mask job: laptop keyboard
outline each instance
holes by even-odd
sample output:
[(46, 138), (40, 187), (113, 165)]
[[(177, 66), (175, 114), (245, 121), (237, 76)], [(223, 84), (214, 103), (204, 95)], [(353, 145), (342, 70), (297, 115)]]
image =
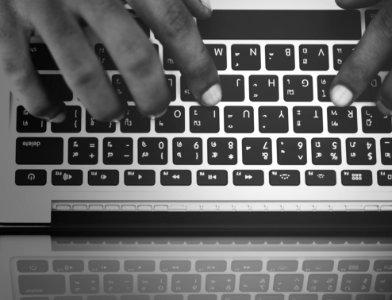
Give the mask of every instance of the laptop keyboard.
[(49, 124), (33, 117), (21, 106), (15, 107), (16, 157), (15, 184), (23, 186), (148, 186), (309, 186), (392, 186), (392, 117), (380, 114), (374, 104), (383, 73), (375, 78), (361, 97), (350, 107), (342, 108), (334, 107), (329, 98), (329, 86), (343, 62), (353, 50), (361, 35), (362, 23), (368, 23), (375, 12), (342, 11), (223, 11), (217, 10), (211, 20), (199, 22), (200, 31), (220, 73), (223, 90), (223, 101), (218, 106), (209, 108), (198, 106), (180, 74), (173, 58), (161, 46), (146, 26), (139, 22), (160, 53), (173, 101), (166, 114), (159, 119), (153, 120), (142, 117), (135, 108), (132, 96), (103, 45), (96, 43), (95, 52), (107, 71), (117, 95), (130, 104), (125, 117), (120, 123), (104, 123), (95, 121), (85, 110), (66, 85), (46, 46), (40, 43), (31, 43), (31, 56), (51, 97), (64, 101), (69, 108), (66, 122), (59, 124)]

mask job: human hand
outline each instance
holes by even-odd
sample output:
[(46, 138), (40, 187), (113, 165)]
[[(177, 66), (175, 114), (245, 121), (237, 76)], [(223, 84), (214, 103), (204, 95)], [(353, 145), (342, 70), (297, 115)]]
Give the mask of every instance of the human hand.
[[(66, 106), (57, 99), (49, 99), (30, 58), (29, 49), (29, 41), (33, 32), (38, 33), (49, 48), (67, 83), (89, 112), (96, 120), (109, 121), (122, 118), (128, 105), (116, 96), (103, 69), (85, 35), (86, 26), (92, 29), (105, 45), (118, 68), (134, 98), (139, 111), (144, 115), (155, 116), (162, 114), (170, 103), (170, 95), (159, 58), (153, 46), (133, 18), (124, 8), (121, 0), (0, 0), (0, 68), (8, 79), (11, 89), (27, 110), (34, 116), (54, 122), (62, 122), (66, 116)], [(130, 5), (159, 38), (163, 44), (172, 54), (194, 96), (204, 105), (213, 105), (221, 100), (222, 93), (216, 68), (202, 41), (192, 17), (208, 17), (211, 13), (208, 0), (129, 0)]]
[[(382, 68), (386, 63), (392, 60), (392, 0), (387, 0), (375, 18), (370, 24), (360, 42), (352, 54), (341, 67), (340, 71), (331, 86), (331, 99), (336, 106), (346, 106), (351, 104), (357, 97), (361, 95), (368, 86), (370, 82)], [(388, 75), (384, 81), (380, 90), (377, 101), (377, 106), (381, 112), (388, 115), (392, 115), (392, 75)], [(344, 8), (351, 9), (364, 7), (373, 5), (381, 1), (379, 0), (336, 0), (337, 4)]]

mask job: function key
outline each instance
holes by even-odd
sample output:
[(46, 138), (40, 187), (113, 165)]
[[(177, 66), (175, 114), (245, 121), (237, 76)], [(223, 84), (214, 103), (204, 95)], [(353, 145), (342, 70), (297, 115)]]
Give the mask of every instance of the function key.
[(323, 133), (323, 115), (322, 108), (314, 106), (313, 107), (309, 106), (297, 106), (293, 108), (293, 115), (294, 131), (297, 133)]
[(232, 138), (209, 138), (208, 141), (208, 163), (211, 165), (235, 165), (237, 162), (237, 140)]
[(163, 165), (167, 164), (168, 158), (168, 142), (166, 138), (140, 138), (138, 141), (138, 160), (139, 164), (144, 165)]
[(205, 45), (211, 56), (218, 70), (226, 70), (227, 68), (227, 52), (226, 45), (222, 44), (207, 44)]
[(245, 97), (244, 77), (240, 75), (221, 75), (220, 78), (223, 92), (222, 101), (244, 101)]
[(266, 62), (266, 70), (294, 70), (295, 66), (294, 47), (293, 45), (266, 45), (265, 49), (266, 57), (265, 56)]
[(45, 170), (17, 170), (15, 173), (15, 184), (19, 186), (41, 186), (46, 185), (47, 181), (47, 174)]
[(192, 174), (191, 176), (191, 171), (187, 170), (162, 170), (161, 173), (161, 184), (164, 186), (187, 186), (191, 185), (191, 180)]
[(119, 184), (119, 172), (116, 170), (90, 170), (88, 173), (88, 184), (91, 186), (115, 186)]
[(261, 51), (259, 45), (232, 45), (232, 70), (260, 70), (261, 66)]
[(382, 164), (387, 165), (392, 165), (392, 139), (384, 138), (382, 139), (381, 140), (381, 152)]
[(287, 107), (281, 106), (260, 106), (259, 109), (259, 131), (262, 133), (288, 133), (288, 111)]
[(50, 100), (53, 101), (57, 101), (68, 102), (72, 100), (73, 98), (73, 94), (72, 92), (65, 81), (61, 75), (50, 74), (44, 74), (46, 75), (40, 74), (42, 75), (39, 75), (41, 81), (47, 93)]
[(300, 45), (300, 66), (301, 70), (329, 70), (329, 62), (328, 45)]
[(254, 116), (253, 107), (249, 106), (243, 106), (245, 107), (237, 106), (232, 106), (228, 107), (225, 107), (224, 111), (225, 117), (225, 132), (230, 133), (252, 133), (254, 130)]
[(358, 129), (357, 120), (357, 111), (355, 107), (328, 107), (327, 111), (328, 119), (328, 129), (330, 133), (356, 133)]
[(121, 132), (126, 133), (146, 133), (150, 132), (151, 123), (150, 119), (141, 115), (135, 106), (129, 106), (126, 112), (125, 117), (121, 120), (120, 124)]
[(334, 62), (334, 69), (337, 71), (339, 71), (344, 62), (351, 54), (355, 49), (356, 45), (335, 45), (333, 46)]
[(111, 260), (90, 260), (88, 263), (88, 268), (90, 272), (119, 272), (120, 270), (120, 265), (119, 261)]
[(39, 119), (31, 115), (24, 107), (20, 106), (18, 106), (17, 111), (17, 131), (21, 133), (42, 133), (46, 131), (47, 123), (45, 120)]
[(306, 184), (309, 186), (335, 186), (336, 184), (336, 172), (332, 170), (310, 170), (306, 171), (305, 176)]
[(280, 138), (277, 140), (278, 162), (281, 165), (305, 165), (307, 161), (306, 150), (306, 140), (303, 138)]
[(334, 261), (332, 260), (305, 260), (302, 267), (303, 271), (308, 272), (332, 272), (334, 264)]
[(51, 54), (48, 48), (45, 44), (39, 43), (34, 43), (30, 44), (30, 55), (35, 68), (35, 69), (40, 70), (58, 70), (58, 67)]
[(366, 272), (369, 270), (370, 262), (367, 260), (340, 260), (338, 264), (338, 270), (341, 272)]
[(242, 141), (242, 145), (243, 163), (246, 165), (268, 165), (272, 164), (272, 142), (270, 138), (244, 138)]
[(220, 121), (219, 114), (219, 107), (212, 107), (192, 106), (190, 109), (190, 131), (193, 133), (215, 133), (219, 132), (219, 119)]
[(25, 273), (43, 273), (48, 272), (49, 268), (49, 264), (48, 261), (44, 260), (18, 260), (17, 263), (17, 268), (18, 272)]
[(365, 139), (361, 138), (353, 139), (355, 138), (350, 138), (346, 140), (347, 162), (350, 165), (374, 165), (376, 162), (376, 151), (375, 140), (371, 138), (372, 139)]
[(378, 184), (381, 186), (392, 186), (392, 170), (380, 170), (379, 172), (378, 170), (377, 176), (378, 180)]
[(251, 75), (249, 78), (249, 91), (250, 95), (249, 96), (251, 101), (279, 101), (279, 83), (278, 76), (274, 75)]
[(275, 186), (298, 186), (300, 183), (300, 172), (296, 170), (271, 170), (269, 174), (270, 185)]
[(53, 263), (53, 271), (56, 272), (62, 273), (79, 272), (83, 272), (84, 270), (84, 262), (81, 260), (54, 260)]
[(133, 158), (133, 140), (130, 138), (105, 138), (103, 141), (103, 163), (107, 165), (128, 165), (132, 164)]
[(388, 116), (383, 114), (379, 111), (377, 107), (373, 106), (371, 107), (362, 107), (362, 126), (363, 132), (368, 133), (391, 133), (392, 131), (392, 125), (391, 116)]
[(33, 138), (17, 138), (16, 143), (16, 163), (23, 165), (59, 165), (63, 163), (63, 138)]
[(228, 174), (226, 170), (199, 170), (197, 173), (197, 184), (200, 186), (226, 186), (228, 183)]
[(68, 106), (67, 109), (67, 115), (65, 120), (61, 123), (52, 123), (51, 130), (52, 128), (52, 132), (57, 133), (79, 133), (81, 130), (81, 107), (77, 106)]
[(92, 165), (97, 164), (98, 160), (98, 138), (70, 138), (68, 142), (68, 160), (69, 164), (74, 165)]
[(155, 128), (156, 132), (161, 133), (183, 133), (185, 130), (185, 108), (180, 106), (170, 106), (169, 108), (168, 106), (166, 113), (161, 117), (155, 120)]
[(311, 142), (312, 144), (312, 163), (315, 165), (341, 165), (341, 143), (340, 139), (332, 138), (313, 138)]
[(334, 81), (335, 76), (333, 75), (321, 75), (317, 77), (318, 89), (318, 100), (324, 102), (329, 102), (331, 101), (330, 96), (330, 89), (333, 79)]
[(347, 170), (341, 171), (342, 183), (345, 186), (368, 186), (372, 185), (372, 172), (368, 170), (357, 170), (353, 171)]
[(151, 186), (155, 185), (155, 171), (151, 170), (126, 170), (124, 174), (124, 182), (126, 186)]
[(202, 138), (174, 138), (173, 141), (173, 163), (177, 165), (198, 165), (202, 164), (202, 152), (203, 154), (202, 145)]
[(117, 68), (115, 64), (108, 51), (103, 44), (96, 44), (95, 47), (95, 53), (102, 65), (105, 70), (117, 70)]
[(83, 172), (80, 170), (53, 170), (52, 173), (52, 185), (57, 186), (78, 186), (82, 185), (83, 181)]
[(379, 272), (391, 272), (392, 270), (392, 260), (390, 259), (388, 260), (376, 260), (374, 263), (374, 271)]
[(270, 272), (296, 272), (298, 268), (298, 261), (294, 260), (272, 260), (267, 262), (267, 270)]
[(87, 111), (86, 114), (86, 131), (89, 133), (111, 133), (115, 132), (116, 128), (116, 126), (115, 122), (104, 122), (96, 121)]
[(284, 101), (313, 101), (313, 81), (312, 76), (308, 75), (287, 75), (283, 77), (284, 89)]
[(112, 84), (113, 88), (117, 95), (119, 99), (125, 102), (134, 102), (134, 99), (132, 95), (124, 81), (123, 77), (120, 75), (113, 75), (112, 80)]
[(234, 171), (233, 172), (233, 184), (237, 186), (262, 186), (264, 183), (264, 176), (263, 171), (259, 170), (236, 170)]

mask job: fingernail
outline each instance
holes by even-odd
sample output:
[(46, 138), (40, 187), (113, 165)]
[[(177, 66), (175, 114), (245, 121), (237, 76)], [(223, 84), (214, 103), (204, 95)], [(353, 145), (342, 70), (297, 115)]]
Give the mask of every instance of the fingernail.
[(351, 90), (346, 87), (342, 85), (337, 85), (332, 88), (330, 96), (333, 103), (337, 106), (342, 107), (350, 105), (353, 100), (353, 96), (354, 96)]
[(150, 115), (149, 117), (154, 120), (157, 119), (158, 119), (165, 115), (167, 111), (167, 108), (165, 108), (162, 112), (154, 115)]
[(205, 7), (210, 11), (212, 11), (212, 7), (210, 1), (208, 0), (200, 0), (200, 1), (204, 7)]
[(59, 113), (54, 117), (49, 120), (49, 122), (54, 123), (60, 123), (64, 122), (67, 116), (67, 112), (66, 111), (62, 111)]
[(216, 84), (212, 86), (202, 95), (201, 99), (203, 104), (208, 106), (212, 106), (217, 104), (218, 103), (222, 100), (222, 89), (220, 85), (218, 84)]
[(113, 120), (112, 122), (118, 123), (122, 121), (124, 119), (125, 115), (125, 113), (122, 113), (120, 116), (114, 119)]
[(387, 106), (386, 105), (382, 99), (379, 99), (376, 104), (377, 104), (377, 106), (379, 110), (379, 111), (385, 115), (391, 116), (392, 114), (392, 108), (390, 108)]

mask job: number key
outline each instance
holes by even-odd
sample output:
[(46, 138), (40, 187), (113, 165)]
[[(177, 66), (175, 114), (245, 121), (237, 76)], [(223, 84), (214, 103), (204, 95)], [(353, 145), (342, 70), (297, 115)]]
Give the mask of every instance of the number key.
[(280, 138), (277, 140), (278, 158), (278, 163), (281, 165), (305, 165), (307, 161), (306, 152), (306, 140), (303, 138)]
[(138, 161), (140, 165), (163, 165), (167, 164), (168, 157), (167, 148), (167, 143), (168, 143), (166, 138), (140, 138), (138, 141)]
[(173, 141), (173, 163), (177, 165), (200, 165), (202, 162), (202, 138), (174, 138)]
[(228, 138), (209, 138), (208, 141), (208, 163), (212, 165), (235, 165), (237, 162), (237, 143), (236, 139)]
[(347, 159), (348, 165), (374, 165), (376, 162), (376, 151), (375, 140), (371, 138), (372, 139), (361, 139), (357, 138), (357, 139), (350, 138), (346, 140)]

